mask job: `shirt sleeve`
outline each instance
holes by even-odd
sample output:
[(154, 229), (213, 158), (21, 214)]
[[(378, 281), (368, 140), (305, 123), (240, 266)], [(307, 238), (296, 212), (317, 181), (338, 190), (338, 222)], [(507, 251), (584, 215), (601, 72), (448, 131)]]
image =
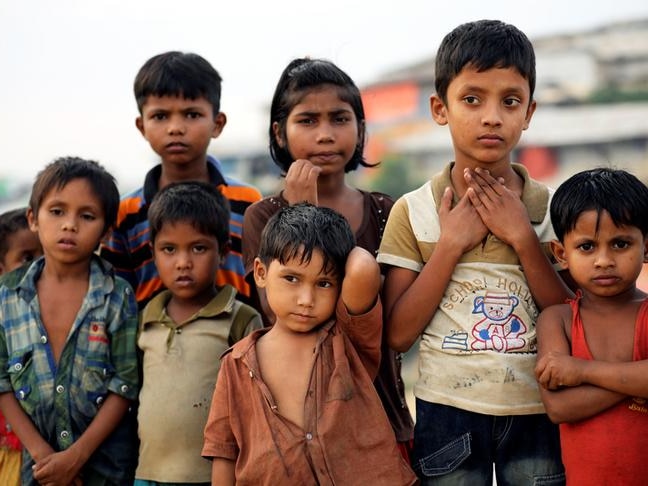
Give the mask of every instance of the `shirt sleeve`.
[(400, 198), (393, 206), (389, 215), (377, 257), (377, 261), (381, 264), (385, 264), (408, 269), (416, 272), (420, 272), (424, 264), (415, 234), (410, 223), (409, 212), (409, 208), (407, 202), (404, 198)]
[(212, 458), (217, 457), (235, 461), (239, 454), (239, 448), (231, 426), (230, 415), (230, 387), (236, 385), (234, 364), (230, 353), (223, 357), (216, 384), (206, 425), (204, 431), (204, 442), (201, 455), (206, 458)]
[(109, 310), (107, 314), (106, 324), (110, 337), (111, 360), (115, 372), (108, 384), (108, 390), (130, 400), (137, 400), (140, 380), (139, 375), (136, 340), (137, 342), (138, 315), (137, 306), (133, 292), (126, 282), (116, 277), (114, 290), (110, 295)]
[(378, 297), (373, 307), (365, 313), (361, 315), (351, 315), (340, 298), (337, 304), (336, 316), (338, 323), (351, 341), (364, 366), (372, 380), (377, 376), (381, 357), (382, 315), (382, 305)]
[(116, 228), (110, 230), (102, 241), (100, 246), (99, 255), (113, 266), (116, 275), (127, 281), (133, 289), (136, 289), (138, 284), (136, 273), (130, 255), (127, 237), (123, 232)]

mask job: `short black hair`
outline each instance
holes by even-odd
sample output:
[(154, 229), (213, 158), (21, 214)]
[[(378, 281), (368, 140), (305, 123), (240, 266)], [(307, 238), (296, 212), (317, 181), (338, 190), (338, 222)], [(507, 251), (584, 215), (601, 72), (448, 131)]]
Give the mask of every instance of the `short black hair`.
[(185, 181), (172, 183), (166, 186), (155, 195), (148, 210), (148, 214), (151, 242), (154, 242), (157, 235), (165, 224), (182, 222), (191, 224), (198, 231), (203, 234), (216, 237), (221, 251), (229, 245), (230, 237), (229, 221), (230, 217), (230, 206), (228, 201), (214, 185), (199, 181)]
[(597, 168), (577, 173), (570, 177), (559, 186), (552, 198), (550, 208), (551, 221), (558, 240), (563, 241), (565, 234), (573, 230), (579, 217), (583, 212), (593, 210), (600, 214), (604, 211), (608, 212), (615, 225), (633, 226), (639, 228), (645, 237), (648, 233), (648, 187), (632, 174), (623, 170), (618, 170), (610, 168)]
[(83, 179), (87, 180), (102, 206), (104, 213), (104, 232), (115, 224), (119, 207), (120, 195), (114, 177), (96, 161), (70, 156), (55, 159), (39, 172), (33, 185), (29, 202), (29, 206), (32, 212), (37, 215), (41, 204), (46, 195), (53, 189), (61, 189), (74, 179)]
[(10, 236), (20, 230), (29, 229), (26, 213), (27, 209), (25, 206), (21, 208), (15, 209), (0, 214), (0, 262), (3, 262), (9, 249), (8, 242)]
[(269, 265), (273, 260), (277, 260), (282, 264), (296, 258), (302, 263), (309, 263), (315, 250), (321, 251), (323, 255), (323, 271), (327, 273), (331, 272), (341, 279), (344, 275), (344, 271), (347, 257), (355, 245), (355, 238), (347, 220), (334, 210), (323, 207), (318, 207), (308, 203), (301, 203), (292, 206), (288, 206), (283, 208), (269, 219), (262, 233), (258, 257), (265, 265)]
[(480, 20), (461, 24), (445, 36), (437, 52), (435, 63), (435, 85), (437, 94), (443, 102), (447, 103), (447, 90), (450, 83), (461, 71), (467, 65), (472, 66), (479, 71), (483, 71), (493, 68), (504, 68), (513, 67), (529, 82), (530, 90), (530, 99), (533, 99), (536, 81), (535, 64), (535, 54), (532, 44), (525, 34), (516, 27), (498, 20)]
[(137, 74), (134, 81), (134, 93), (140, 114), (149, 96), (175, 96), (194, 100), (203, 96), (212, 105), (214, 117), (220, 110), (221, 86), (221, 76), (206, 59), (195, 53), (186, 53), (178, 51), (170, 51), (154, 56), (146, 61)]
[(310, 92), (325, 85), (331, 85), (337, 87), (339, 98), (351, 106), (356, 117), (358, 133), (358, 142), (351, 158), (345, 166), (345, 173), (356, 169), (360, 165), (367, 167), (375, 166), (364, 161), (364, 148), (366, 137), (365, 114), (359, 89), (350, 76), (332, 62), (322, 59), (299, 58), (290, 62), (281, 75), (273, 96), (270, 111), (269, 136), (269, 147), (272, 158), (275, 163), (285, 174), (294, 160), (287, 147), (281, 147), (277, 141), (272, 124), (277, 123), (285, 141), (285, 134), (286, 122), (292, 109)]

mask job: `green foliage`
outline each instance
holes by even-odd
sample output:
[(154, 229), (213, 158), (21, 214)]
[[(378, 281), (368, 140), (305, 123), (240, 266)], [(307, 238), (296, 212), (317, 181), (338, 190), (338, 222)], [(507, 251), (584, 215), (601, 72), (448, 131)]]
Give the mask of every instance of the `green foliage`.
[(391, 196), (394, 200), (406, 193), (414, 189), (420, 185), (414, 178), (412, 174), (412, 163), (405, 159), (400, 158), (388, 157), (381, 162), (377, 169), (378, 173), (369, 183), (370, 190), (382, 192)]
[(612, 87), (606, 87), (592, 93), (585, 102), (592, 103), (616, 103), (623, 102), (644, 101), (648, 101), (648, 90), (622, 90)]

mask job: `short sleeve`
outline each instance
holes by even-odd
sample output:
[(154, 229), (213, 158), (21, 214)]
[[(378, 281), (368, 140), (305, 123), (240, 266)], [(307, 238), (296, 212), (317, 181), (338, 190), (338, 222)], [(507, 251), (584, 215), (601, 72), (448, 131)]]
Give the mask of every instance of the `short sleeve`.
[(239, 448), (231, 426), (230, 415), (230, 382), (234, 364), (230, 352), (223, 357), (216, 384), (206, 425), (204, 431), (204, 442), (201, 455), (206, 458), (211, 458), (218, 457), (235, 461), (239, 453)]
[(400, 198), (396, 202), (391, 210), (386, 226), (378, 253), (377, 260), (380, 264), (385, 264), (408, 269), (416, 272), (420, 272), (424, 264), (417, 242), (417, 239), (410, 223), (408, 203), (405, 198)]

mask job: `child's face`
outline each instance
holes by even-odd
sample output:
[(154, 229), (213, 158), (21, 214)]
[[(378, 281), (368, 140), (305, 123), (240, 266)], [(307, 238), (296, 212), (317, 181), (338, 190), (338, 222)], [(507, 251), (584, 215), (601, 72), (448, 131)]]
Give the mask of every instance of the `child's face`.
[(315, 250), (309, 263), (300, 263), (299, 259), (292, 259), (284, 265), (277, 260), (273, 260), (267, 268), (257, 257), (254, 266), (255, 283), (258, 287), (264, 288), (269, 306), (277, 318), (274, 327), (279, 326), (285, 330), (297, 333), (308, 333), (327, 320), (334, 314), (335, 308), (340, 291), (340, 285), (338, 275), (322, 272), (323, 256), (320, 250)]
[(55, 188), (45, 195), (36, 214), (29, 209), (27, 214), (31, 229), (38, 234), (45, 256), (51, 261), (68, 264), (78, 263), (89, 258), (96, 249), (104, 233), (105, 217), (102, 203), (87, 180), (82, 178), (72, 180), (60, 189)]
[(154, 259), (160, 277), (166, 288), (170, 290), (175, 299), (184, 301), (188, 304), (203, 306), (208, 303), (215, 294), (214, 285), (215, 275), (220, 263), (221, 249), (215, 236), (203, 234), (188, 222), (179, 221), (174, 223), (165, 223), (157, 234), (153, 246)]
[(273, 129), (279, 145), (287, 149), (295, 160), (306, 159), (322, 169), (321, 175), (327, 175), (333, 173), (344, 173), (344, 168), (354, 154), (359, 136), (357, 119), (351, 105), (340, 99), (337, 87), (330, 85), (325, 85), (319, 88), (311, 90), (293, 107), (286, 121), (285, 132), (285, 141), (277, 123), (273, 124)]
[(573, 279), (583, 291), (597, 296), (608, 297), (618, 295), (628, 290), (634, 290), (636, 281), (641, 271), (643, 263), (648, 260), (648, 239), (644, 238), (639, 228), (632, 226), (615, 226), (608, 212), (604, 211), (599, 215), (595, 210), (589, 210), (580, 215), (573, 230), (564, 234), (564, 243), (554, 242), (553, 249), (557, 259), (565, 269), (568, 269)]
[(170, 164), (187, 165), (204, 163), (206, 159), (206, 153), (211, 139), (219, 136), (226, 122), (226, 117), (221, 112), (214, 116), (212, 105), (204, 96), (193, 100), (181, 97), (171, 96), (158, 96), (150, 95), (143, 106), (141, 115), (136, 120), (137, 127), (156, 153), (161, 157), (163, 162)]
[(0, 262), (0, 274), (11, 271), (19, 267), (25, 263), (33, 260), (42, 255), (43, 251), (37, 235), (28, 228), (22, 228), (7, 236), (7, 251), (4, 258), (4, 261)]
[(436, 94), (431, 99), (432, 116), (438, 124), (449, 126), (454, 148), (456, 163), (462, 167), (481, 167), (492, 170), (510, 165), (510, 154), (519, 141), (522, 131), (527, 129), (535, 109), (535, 101), (530, 102), (530, 89), (529, 82), (513, 68), (493, 68), (480, 72), (468, 65), (449, 83), (445, 104)]

